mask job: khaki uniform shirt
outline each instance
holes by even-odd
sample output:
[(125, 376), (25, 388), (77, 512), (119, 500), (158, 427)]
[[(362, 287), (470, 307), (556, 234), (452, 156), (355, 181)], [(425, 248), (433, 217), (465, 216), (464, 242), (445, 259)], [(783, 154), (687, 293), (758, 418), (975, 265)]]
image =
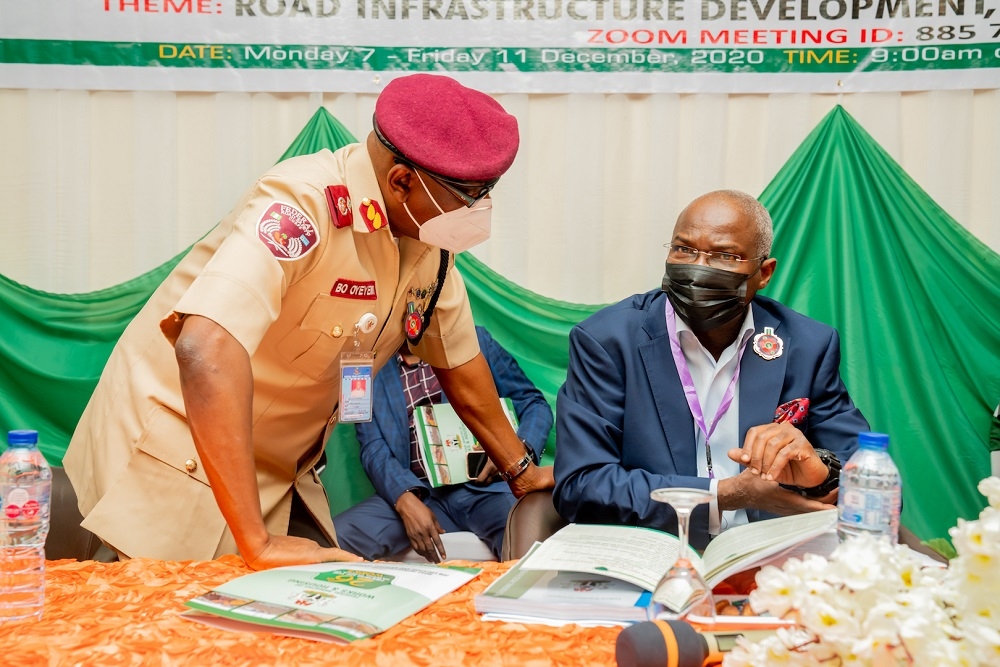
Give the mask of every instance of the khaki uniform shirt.
[[(397, 243), (387, 227), (379, 187), (365, 146), (357, 143), (333, 153), (326, 151), (281, 162), (260, 179), (211, 233), (193, 247), (128, 326), (112, 354), (70, 443), (63, 463), (78, 495), (84, 526), (126, 556), (166, 559), (208, 559), (236, 551), (236, 544), (215, 501), (188, 428), (173, 345), (185, 314), (205, 316), (222, 326), (241, 343), (250, 356), (254, 381), (252, 443), (263, 514), (268, 531), (274, 534), (287, 534), (293, 487), (334, 544), (335, 537), (326, 494), (313, 467), (336, 420), (340, 388), (340, 353), (353, 350), (355, 324), (368, 312), (378, 318), (372, 332), (357, 334), (361, 351), (374, 351), (376, 372), (404, 340), (403, 323), (409, 308), (426, 309), (438, 276), (441, 250), (404, 236)], [(479, 351), (465, 287), (452, 259), (447, 278), (423, 339), (413, 351), (433, 366), (451, 368), (471, 360)]]

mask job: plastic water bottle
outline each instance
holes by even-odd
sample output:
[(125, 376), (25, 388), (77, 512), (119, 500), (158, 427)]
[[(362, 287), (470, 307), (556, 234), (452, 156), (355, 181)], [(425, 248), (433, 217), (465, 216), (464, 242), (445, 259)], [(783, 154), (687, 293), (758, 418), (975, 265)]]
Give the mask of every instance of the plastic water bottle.
[(878, 536), (887, 536), (893, 544), (897, 543), (901, 502), (901, 480), (899, 472), (888, 452), (889, 435), (880, 433), (864, 432), (859, 434), (859, 448), (850, 458), (841, 471), (838, 507), (838, 536), (841, 541), (852, 535), (868, 533)]
[(0, 458), (0, 622), (41, 618), (44, 600), (45, 558), (44, 547), (49, 528), (51, 485), (51, 469), (37, 446), (38, 433), (32, 430), (15, 430), (8, 433), (8, 448)]

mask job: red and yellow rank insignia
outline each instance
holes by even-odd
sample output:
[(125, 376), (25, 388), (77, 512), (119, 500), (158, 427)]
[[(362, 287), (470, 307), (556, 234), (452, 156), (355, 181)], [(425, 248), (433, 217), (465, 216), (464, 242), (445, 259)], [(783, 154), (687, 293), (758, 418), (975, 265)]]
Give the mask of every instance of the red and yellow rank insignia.
[(283, 261), (294, 260), (303, 257), (319, 244), (319, 230), (306, 214), (294, 206), (282, 202), (274, 201), (263, 213), (257, 222), (257, 231), (259, 239), (264, 242), (274, 257)]
[(368, 230), (372, 232), (382, 228), (386, 226), (386, 217), (377, 201), (365, 197), (360, 204), (360, 212)]
[(331, 217), (335, 227), (339, 229), (352, 226), (353, 222), (353, 214), (351, 201), (347, 186), (339, 185), (327, 187), (325, 193)]

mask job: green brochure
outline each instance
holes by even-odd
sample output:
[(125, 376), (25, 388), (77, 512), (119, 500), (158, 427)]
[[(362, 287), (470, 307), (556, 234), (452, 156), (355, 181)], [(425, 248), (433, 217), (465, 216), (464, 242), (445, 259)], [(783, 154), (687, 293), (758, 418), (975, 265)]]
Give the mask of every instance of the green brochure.
[(349, 563), (328, 562), (314, 565), (291, 566), (255, 572), (235, 579), (187, 602), (191, 610), (184, 612), (182, 617), (217, 627), (248, 631), (263, 631), (330, 642), (347, 643), (376, 635), (460, 587), (477, 576), (481, 569), (427, 564), (377, 562)]

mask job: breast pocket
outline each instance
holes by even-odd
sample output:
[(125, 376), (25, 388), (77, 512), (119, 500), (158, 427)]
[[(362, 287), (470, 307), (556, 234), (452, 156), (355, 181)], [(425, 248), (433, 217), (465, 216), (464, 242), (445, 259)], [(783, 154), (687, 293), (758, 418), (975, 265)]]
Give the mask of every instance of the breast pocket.
[[(317, 381), (324, 382), (335, 382), (338, 376), (340, 352), (353, 350), (354, 325), (368, 309), (363, 303), (320, 294), (311, 303), (298, 327), (286, 334), (279, 344), (281, 357), (296, 370)], [(366, 335), (360, 334), (361, 349), (365, 349)]]

